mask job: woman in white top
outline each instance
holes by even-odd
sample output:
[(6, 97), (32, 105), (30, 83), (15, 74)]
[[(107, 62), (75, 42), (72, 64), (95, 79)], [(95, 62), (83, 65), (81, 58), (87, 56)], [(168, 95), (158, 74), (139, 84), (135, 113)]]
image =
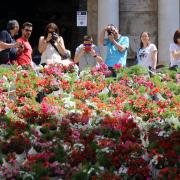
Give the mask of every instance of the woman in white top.
[(143, 65), (141, 66), (146, 67), (152, 70), (155, 70), (157, 65), (157, 48), (155, 44), (151, 43), (150, 38), (150, 34), (147, 32), (142, 32), (140, 36), (140, 47), (137, 53), (137, 56), (138, 64)]
[(180, 66), (180, 30), (177, 30), (174, 35), (173, 42), (174, 40), (174, 42), (170, 44), (170, 49), (169, 47), (170, 55), (170, 67), (176, 66)]
[(41, 54), (41, 60), (40, 64), (49, 64), (60, 63), (66, 65), (67, 65), (73, 62), (67, 59), (62, 61), (63, 58), (62, 57), (70, 58), (70, 51), (66, 50), (63, 39), (60, 35), (59, 37), (59, 30), (58, 26), (54, 23), (49, 23), (46, 27), (44, 32), (44, 36), (41, 36), (39, 40), (39, 42), (38, 49)]

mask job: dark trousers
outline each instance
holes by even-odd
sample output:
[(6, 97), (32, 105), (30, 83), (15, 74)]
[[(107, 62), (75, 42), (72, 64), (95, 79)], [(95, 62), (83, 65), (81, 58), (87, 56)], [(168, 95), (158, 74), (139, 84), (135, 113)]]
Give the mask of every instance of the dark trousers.
[(112, 67), (108, 67), (108, 68), (111, 72), (111, 77), (117, 77), (117, 75), (115, 69)]

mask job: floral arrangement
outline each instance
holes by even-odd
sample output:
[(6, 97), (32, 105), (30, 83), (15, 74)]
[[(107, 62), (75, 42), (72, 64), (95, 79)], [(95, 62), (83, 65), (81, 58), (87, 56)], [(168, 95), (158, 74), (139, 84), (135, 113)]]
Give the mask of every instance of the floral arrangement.
[[(118, 179), (179, 179), (180, 175), (180, 145), (179, 141), (180, 135), (180, 106), (179, 85), (176, 78), (177, 72), (171, 72), (166, 67), (159, 72), (150, 77), (147, 70), (139, 66), (134, 66), (127, 68), (116, 65), (115, 68), (117, 75), (116, 79), (111, 77), (106, 65), (103, 64), (98, 67), (78, 73), (77, 68), (73, 63), (67, 67), (55, 64), (42, 68), (37, 72), (30, 68), (12, 66), (9, 70), (0, 67), (0, 170), (0, 178), (3, 179)], [(10, 95), (8, 88), (14, 88), (14, 93)]]

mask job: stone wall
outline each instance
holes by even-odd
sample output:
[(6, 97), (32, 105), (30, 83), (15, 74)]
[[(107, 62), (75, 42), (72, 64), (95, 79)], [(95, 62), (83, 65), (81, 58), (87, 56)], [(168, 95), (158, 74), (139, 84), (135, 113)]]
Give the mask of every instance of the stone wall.
[(88, 17), (88, 26), (87, 31), (89, 35), (90, 33), (93, 37), (95, 44), (97, 44), (98, 27), (98, 0), (89, 0), (87, 1)]
[[(134, 57), (135, 52), (138, 48), (139, 44), (139, 37), (142, 31), (149, 31), (152, 36), (152, 42), (156, 44), (157, 46), (158, 30), (158, 16), (157, 18), (158, 1), (156, 0), (120, 0), (120, 14), (119, 12), (120, 18), (120, 33), (124, 35), (127, 35), (130, 39), (130, 46), (128, 55), (128, 59), (133, 59)], [(98, 24), (98, 0), (88, 0), (87, 2), (88, 14), (88, 33), (92, 34), (96, 43), (97, 42)]]
[(139, 45), (140, 39), (139, 37), (142, 31), (149, 31), (152, 37), (151, 41), (157, 45), (158, 27), (158, 19), (157, 14), (158, 4), (157, 0), (135, 0), (137, 1), (131, 0), (120, 0), (120, 30), (121, 34), (126, 35), (130, 38), (130, 46), (128, 56), (129, 60), (130, 59), (134, 58), (134, 52), (138, 49)]

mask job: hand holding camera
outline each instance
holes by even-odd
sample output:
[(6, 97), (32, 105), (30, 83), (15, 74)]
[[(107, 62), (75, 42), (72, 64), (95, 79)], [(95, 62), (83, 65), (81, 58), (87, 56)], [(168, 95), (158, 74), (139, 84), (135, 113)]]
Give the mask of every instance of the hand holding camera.
[(57, 33), (55, 32), (49, 32), (46, 39), (46, 42), (51, 42), (49, 41), (55, 42), (58, 38), (59, 37)]
[(108, 37), (110, 35), (113, 35), (111, 27), (110, 26), (107, 30)]
[(110, 26), (107, 26), (106, 30), (108, 37), (108, 38), (112, 43), (114, 40), (114, 36), (112, 28), (112, 26), (108, 25)]
[(105, 28), (105, 32), (106, 31), (108, 36), (111, 35), (113, 35), (112, 27), (113, 26), (109, 25)]
[(91, 55), (91, 56), (95, 57), (93, 58), (97, 57), (96, 51), (92, 48), (91, 49), (90, 53)]
[(59, 37), (57, 33), (56, 32), (52, 32), (51, 34), (52, 36), (51, 37), (52, 41), (56, 41), (58, 38)]
[(92, 41), (90, 40), (85, 40), (83, 44), (84, 46), (84, 51), (87, 52), (87, 53), (91, 51), (92, 47)]

